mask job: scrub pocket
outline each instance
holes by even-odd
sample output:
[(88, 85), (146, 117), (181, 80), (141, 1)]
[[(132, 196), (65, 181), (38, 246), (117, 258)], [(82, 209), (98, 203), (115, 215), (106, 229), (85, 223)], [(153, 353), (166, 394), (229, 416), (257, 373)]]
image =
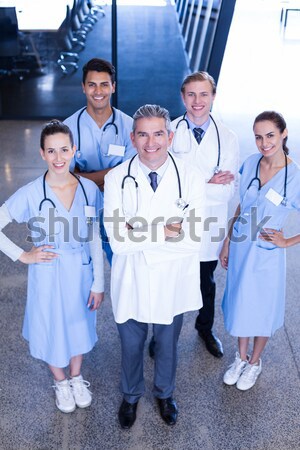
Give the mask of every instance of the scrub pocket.
[(261, 248), (262, 249), (269, 250), (273, 250), (279, 247), (270, 242), (263, 241), (262, 239), (257, 238), (257, 244), (256, 242), (257, 247)]
[[(260, 233), (257, 234), (257, 239), (256, 243), (257, 247), (268, 250), (273, 250), (277, 248), (279, 247), (277, 246), (271, 242), (268, 242), (263, 240), (259, 238), (259, 235)], [(268, 228), (271, 228), (278, 231), (281, 228), (277, 225), (268, 225)]]
[(90, 265), (92, 260), (90, 255), (84, 250), (81, 253), (82, 261), (82, 265), (86, 266)]

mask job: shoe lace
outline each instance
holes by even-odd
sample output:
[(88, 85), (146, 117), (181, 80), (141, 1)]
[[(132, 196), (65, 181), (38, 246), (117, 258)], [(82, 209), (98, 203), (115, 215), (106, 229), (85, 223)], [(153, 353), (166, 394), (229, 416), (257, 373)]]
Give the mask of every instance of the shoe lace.
[(52, 387), (54, 388), (58, 395), (62, 397), (67, 400), (69, 399), (72, 394), (71, 393), (69, 384), (67, 384), (55, 383)]
[(236, 359), (234, 361), (229, 367), (230, 372), (234, 372), (240, 368), (241, 366), (245, 364), (245, 361), (241, 360), (240, 357), (236, 356)]
[[(90, 383), (88, 381), (81, 379), (71, 379), (70, 382), (70, 384), (73, 390), (74, 391), (79, 395), (83, 395), (84, 391), (90, 387)], [(89, 392), (91, 393), (90, 390)]]
[(257, 365), (253, 365), (248, 363), (243, 373), (243, 378), (247, 380), (251, 381), (255, 378), (257, 370), (258, 370), (259, 366)]

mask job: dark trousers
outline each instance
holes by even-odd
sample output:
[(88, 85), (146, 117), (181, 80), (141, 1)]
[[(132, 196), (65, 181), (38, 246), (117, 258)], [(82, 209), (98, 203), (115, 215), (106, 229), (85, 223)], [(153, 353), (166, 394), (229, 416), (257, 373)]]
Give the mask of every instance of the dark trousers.
[[(121, 376), (121, 387), (125, 400), (130, 403), (136, 403), (143, 394), (145, 390), (143, 367), (144, 346), (148, 333), (148, 324), (135, 321), (131, 319), (123, 323), (117, 325), (121, 340), (122, 355)], [(155, 397), (160, 398), (167, 398), (171, 396), (175, 387), (175, 381), (177, 362), (177, 344), (183, 321), (183, 313), (174, 317), (173, 322), (169, 325), (153, 324), (153, 333), (155, 341), (155, 354), (154, 385), (153, 392)]]
[(218, 260), (213, 260), (215, 261), (200, 262), (200, 288), (202, 296), (203, 303), (203, 307), (199, 310), (199, 314), (196, 319), (195, 327), (198, 331), (205, 330), (211, 330), (213, 326), (215, 309), (215, 299), (216, 287), (214, 277), (214, 272), (217, 266)]

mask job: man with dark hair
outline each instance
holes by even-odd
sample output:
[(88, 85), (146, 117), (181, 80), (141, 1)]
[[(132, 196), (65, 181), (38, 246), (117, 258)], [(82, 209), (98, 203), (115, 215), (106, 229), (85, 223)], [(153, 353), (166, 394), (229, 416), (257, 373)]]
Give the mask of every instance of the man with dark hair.
[[(115, 69), (113, 65), (107, 61), (97, 58), (93, 58), (83, 66), (82, 88), (87, 100), (87, 106), (79, 110), (69, 117), (64, 121), (72, 131), (74, 138), (74, 142), (77, 148), (74, 159), (75, 171), (80, 172), (81, 175), (94, 181), (103, 192), (104, 189), (104, 176), (109, 170), (132, 156), (136, 153), (130, 138), (130, 134), (132, 127), (132, 118), (119, 110), (111, 106), (111, 97), (114, 92), (116, 87), (115, 78)], [(112, 254), (106, 238), (102, 232), (102, 237), (103, 245), (110, 263), (111, 263)]]

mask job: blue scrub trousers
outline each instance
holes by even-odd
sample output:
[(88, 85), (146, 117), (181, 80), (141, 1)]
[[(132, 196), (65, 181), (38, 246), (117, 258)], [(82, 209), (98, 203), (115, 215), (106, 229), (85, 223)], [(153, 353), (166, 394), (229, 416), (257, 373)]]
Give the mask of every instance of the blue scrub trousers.
[[(125, 400), (130, 403), (136, 403), (143, 394), (145, 390), (143, 367), (144, 346), (148, 332), (148, 323), (142, 323), (131, 319), (126, 322), (121, 324), (117, 324), (118, 329), (121, 340), (122, 355), (121, 378), (121, 387)], [(154, 378), (154, 383), (153, 392), (155, 397), (164, 399), (172, 396), (175, 386), (175, 382), (177, 362), (177, 350), (178, 340), (182, 326), (183, 320), (183, 313), (174, 317), (172, 324), (168, 325), (153, 324), (153, 333), (155, 341)]]

